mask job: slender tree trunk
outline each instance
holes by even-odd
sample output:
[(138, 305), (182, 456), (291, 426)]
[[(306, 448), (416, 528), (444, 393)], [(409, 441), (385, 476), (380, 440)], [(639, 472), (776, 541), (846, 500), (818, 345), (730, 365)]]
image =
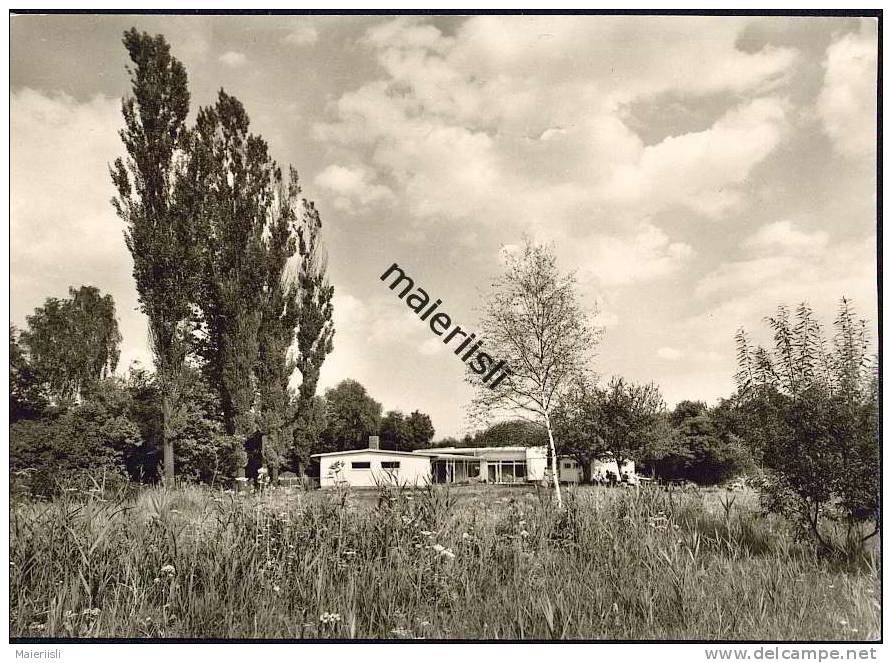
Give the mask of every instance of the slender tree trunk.
[(545, 416), (545, 420), (549, 441), (549, 446), (552, 468), (552, 479), (558, 506), (562, 508), (562, 498), (558, 474), (558, 466), (556, 450), (550, 419), (550, 417), (546, 411)]
[(592, 480), (591, 469), (591, 461), (587, 458), (581, 463), (582, 473), (582, 480), (584, 484), (590, 484)]
[(165, 484), (172, 486), (174, 481), (175, 470), (174, 459), (174, 449), (172, 435), (170, 429), (170, 398), (163, 387), (161, 408), (162, 410), (162, 426), (161, 433), (163, 453), (163, 479)]

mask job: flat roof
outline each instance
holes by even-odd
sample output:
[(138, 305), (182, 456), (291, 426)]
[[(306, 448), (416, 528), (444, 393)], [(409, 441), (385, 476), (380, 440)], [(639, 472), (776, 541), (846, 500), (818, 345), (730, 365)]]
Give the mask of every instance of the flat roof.
[(496, 447), (448, 447), (425, 449), (416, 450), (412, 453), (435, 453), (439, 452), (447, 454), (452, 454), (467, 455), (482, 452), (496, 451), (517, 452), (526, 452), (527, 449), (545, 449), (541, 446), (528, 447), (522, 446), (498, 446)]
[(418, 454), (406, 451), (397, 451), (367, 448), (365, 449), (358, 449), (337, 451), (315, 454), (311, 455), (312, 458), (331, 456), (367, 453), (404, 456), (418, 457)]

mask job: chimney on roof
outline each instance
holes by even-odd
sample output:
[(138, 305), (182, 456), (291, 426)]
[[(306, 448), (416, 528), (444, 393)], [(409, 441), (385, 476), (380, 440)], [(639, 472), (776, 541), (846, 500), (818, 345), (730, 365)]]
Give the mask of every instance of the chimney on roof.
[(375, 450), (379, 449), (379, 436), (375, 435), (369, 435), (369, 449), (375, 449)]

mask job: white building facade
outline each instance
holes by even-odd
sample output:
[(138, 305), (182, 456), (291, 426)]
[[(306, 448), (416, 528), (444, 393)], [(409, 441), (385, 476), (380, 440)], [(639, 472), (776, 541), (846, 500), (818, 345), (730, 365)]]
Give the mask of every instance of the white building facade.
[(421, 486), (431, 481), (431, 464), (428, 458), (417, 454), (369, 448), (365, 449), (334, 452), (314, 455), (320, 462), (320, 487), (334, 487), (340, 485), (347, 485), (361, 487), (372, 487), (384, 484)]
[[(541, 481), (549, 479), (547, 447), (455, 447), (417, 450), (413, 452), (379, 450), (376, 439), (368, 449), (341, 451), (314, 455), (320, 462), (320, 486), (324, 488), (345, 485), (360, 487), (372, 487), (384, 484), (418, 486), (429, 483), (442, 484), (465, 483), (513, 484)], [(618, 479), (625, 474), (634, 478), (634, 463), (627, 462), (619, 469), (615, 460), (592, 461), (591, 476), (593, 480), (605, 480), (610, 472)], [(582, 469), (573, 458), (563, 457), (558, 460), (559, 480), (563, 482), (578, 483), (584, 479)]]

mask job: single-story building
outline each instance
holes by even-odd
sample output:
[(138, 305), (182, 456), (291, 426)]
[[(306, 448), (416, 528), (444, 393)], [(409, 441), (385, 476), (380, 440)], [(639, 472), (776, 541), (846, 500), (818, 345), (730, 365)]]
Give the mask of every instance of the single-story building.
[[(342, 485), (371, 487), (386, 483), (419, 486), (428, 483), (443, 484), (476, 482), (496, 484), (511, 484), (541, 481), (547, 478), (548, 456), (546, 447), (507, 446), (503, 447), (449, 447), (417, 450), (413, 452), (383, 450), (379, 448), (377, 437), (371, 436), (368, 449), (347, 450), (312, 455), (320, 464), (320, 488)], [(593, 479), (604, 478), (607, 472), (613, 472), (618, 478), (624, 471), (634, 475), (634, 462), (624, 463), (620, 473), (615, 460), (592, 461), (591, 474)], [(558, 461), (560, 482), (582, 482), (583, 470), (573, 458), (562, 457)]]

